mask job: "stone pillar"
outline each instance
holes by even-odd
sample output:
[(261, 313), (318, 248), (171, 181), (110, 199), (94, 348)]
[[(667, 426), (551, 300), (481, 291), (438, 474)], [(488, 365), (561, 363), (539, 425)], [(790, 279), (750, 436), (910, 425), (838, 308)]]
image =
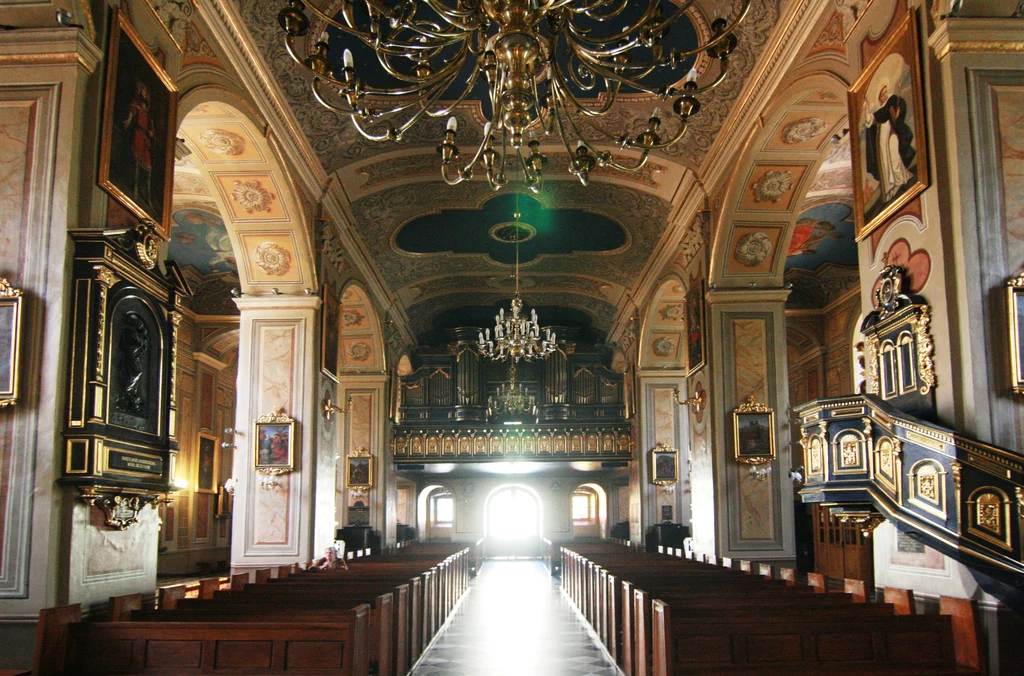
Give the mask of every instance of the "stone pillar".
[[(789, 290), (712, 290), (708, 292), (709, 318), (710, 403), (713, 480), (716, 508), (714, 520), (716, 555), (736, 558), (786, 560), (795, 559), (793, 491), (788, 473), (792, 466), (789, 428), (788, 376), (784, 309)], [(733, 411), (750, 397), (774, 409), (777, 458), (771, 463), (757, 466), (759, 470), (771, 469), (771, 474), (761, 481), (751, 476), (751, 466), (735, 462)], [(702, 515), (694, 513), (695, 523)]]
[[(339, 462), (337, 468), (336, 499), (336, 510), (339, 528), (348, 525), (368, 525), (382, 536), (382, 544), (394, 544), (394, 528), (385, 522), (385, 507), (389, 490), (389, 482), (394, 482), (393, 472), (389, 477), (390, 459), (390, 449), (385, 443), (384, 433), (387, 414), (387, 375), (374, 375), (342, 376), (339, 391), (339, 399), (347, 404), (351, 396), (351, 409), (342, 419), (339, 440)], [(370, 489), (361, 491), (348, 489), (346, 473), (348, 466), (346, 459), (349, 454), (364, 449), (372, 455), (372, 485)], [(357, 513), (351, 510), (358, 501), (369, 508), (368, 524), (355, 523)]]
[[(235, 430), (234, 477), (236, 481), (234, 500), (231, 557), (232, 569), (265, 567), (314, 558), (314, 544), (333, 540), (333, 523), (314, 509), (320, 491), (334, 491), (334, 473), (322, 471), (324, 453), (333, 464), (334, 448), (318, 448), (317, 430), (321, 413), (318, 395), (319, 352), (315, 349), (319, 300), (316, 296), (259, 296), (247, 295), (235, 301), (241, 312)], [(254, 426), (256, 419), (280, 409), (296, 421), (294, 444), (294, 471), (273, 478), (277, 485), (261, 487), (262, 476), (254, 470), (255, 449)]]
[[(689, 439), (687, 410), (679, 406), (674, 399), (673, 390), (678, 388), (685, 393), (685, 372), (680, 370), (659, 370), (640, 371), (639, 376), (641, 429), (640, 448), (635, 457), (640, 466), (641, 514), (642, 527), (645, 535), (649, 526), (663, 522), (662, 506), (671, 507), (671, 522), (690, 526), (691, 517), (689, 494), (689, 480), (688, 445), (685, 440)], [(677, 448), (677, 482), (673, 485), (664, 486), (652, 484), (652, 470), (650, 464), (650, 452), (659, 442)]]
[[(0, 412), (0, 646), (0, 668), (30, 668), (39, 609), (86, 599), (69, 589), (68, 568), (89, 575), (88, 561), (69, 559), (70, 531), (90, 527), (84, 520), (87, 508), (75, 490), (56, 487), (65, 448), (61, 434), (68, 415), (65, 406), (70, 295), (68, 229), (79, 226), (80, 185), (90, 182), (91, 171), (81, 171), (84, 151), (90, 167), (95, 161), (82, 146), (91, 146), (92, 139), (83, 140), (82, 125), (90, 77), (95, 85), (101, 52), (84, 29), (54, 27), (0, 31), (0, 177), (0, 243), (0, 275), (24, 293), (20, 395), (17, 404)], [(156, 549), (145, 552), (144, 575), (130, 574), (132, 591), (150, 591), (155, 580)], [(92, 589), (122, 589), (118, 572), (100, 578)], [(146, 509), (146, 522), (138, 527), (155, 540), (156, 525), (151, 507)], [(53, 9), (39, 9), (52, 21)], [(5, 21), (14, 23), (13, 5)]]

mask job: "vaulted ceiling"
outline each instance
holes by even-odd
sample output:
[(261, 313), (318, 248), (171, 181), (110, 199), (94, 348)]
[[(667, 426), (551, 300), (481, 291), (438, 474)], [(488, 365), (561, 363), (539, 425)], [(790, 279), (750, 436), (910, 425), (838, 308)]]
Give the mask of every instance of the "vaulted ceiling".
[[(344, 118), (320, 106), (311, 95), (307, 76), (288, 57), (277, 15), (283, 3), (239, 0), (240, 12), (256, 46), (276, 76), (301, 127), (326, 170), (344, 187), (356, 234), (371, 263), (395, 294), (421, 343), (444, 342), (443, 328), (492, 323), (493, 309), (510, 297), (513, 247), (493, 239), (493, 228), (513, 220), (515, 189), (511, 186), (496, 197), (481, 178), (451, 188), (441, 180), (436, 146), (443, 136), (444, 119), (423, 119), (398, 143), (365, 141)], [(574, 326), (583, 330), (584, 337), (600, 342), (626, 306), (639, 276), (667, 234), (673, 199), (689, 173), (697, 171), (744, 83), (779, 14), (779, 0), (756, 1), (738, 32), (739, 46), (731, 58), (733, 68), (723, 84), (702, 97), (702, 108), (681, 143), (653, 154), (648, 166), (635, 174), (600, 168), (586, 188), (565, 171), (567, 155), (556, 139), (540, 139), (550, 160), (541, 194), (520, 197), (524, 223), (538, 234), (523, 245), (522, 286), (526, 306), (537, 308), (542, 324)], [(633, 93), (616, 104), (607, 127), (635, 132), (645, 125), (656, 100)], [(479, 102), (468, 100), (456, 108), (460, 145), (470, 148), (481, 139), (486, 118)], [(714, 0), (699, 0), (687, 15), (691, 25), (677, 30), (674, 41), (709, 35), (711, 21), (723, 4)], [(702, 53), (694, 68), (713, 76), (718, 66)], [(331, 52), (336, 58), (346, 43), (331, 29)], [(316, 3), (329, 13), (337, 10), (341, 3)], [(324, 27), (313, 22), (308, 35), (317, 36)], [(599, 147), (628, 155), (603, 142)]]

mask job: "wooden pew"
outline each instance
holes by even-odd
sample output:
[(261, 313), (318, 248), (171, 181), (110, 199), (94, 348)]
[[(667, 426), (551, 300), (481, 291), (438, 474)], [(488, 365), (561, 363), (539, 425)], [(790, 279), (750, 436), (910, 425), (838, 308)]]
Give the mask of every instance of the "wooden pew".
[(141, 593), (137, 593), (119, 596), (110, 597), (108, 605), (108, 619), (111, 621), (125, 621), (129, 620), (132, 612), (138, 610), (142, 610), (142, 597)]

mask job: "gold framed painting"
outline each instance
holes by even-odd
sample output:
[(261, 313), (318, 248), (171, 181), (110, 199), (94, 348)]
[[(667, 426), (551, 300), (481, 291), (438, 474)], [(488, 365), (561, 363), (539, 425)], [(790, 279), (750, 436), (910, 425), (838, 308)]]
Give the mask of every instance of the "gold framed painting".
[(195, 487), (197, 492), (215, 494), (217, 493), (217, 481), (219, 474), (219, 466), (217, 450), (219, 439), (211, 434), (199, 433), (198, 438)]
[(153, 222), (157, 233), (165, 240), (169, 239), (176, 117), (178, 94), (176, 86), (128, 20), (127, 15), (118, 9), (113, 18), (108, 53), (98, 182), (103, 189), (140, 219)]
[(663, 442), (658, 442), (655, 448), (650, 451), (650, 468), (651, 484), (663, 486), (672, 485), (678, 482), (678, 453), (675, 448)]
[(1011, 366), (1011, 380), (1013, 393), (1024, 394), (1024, 340), (1024, 273), (1007, 282), (1008, 302), (1008, 323), (1010, 344)]
[(373, 471), (373, 459), (371, 454), (363, 447), (359, 447), (356, 451), (349, 453), (346, 459), (346, 486), (350, 488), (355, 488), (366, 489), (372, 487)]
[(322, 322), (321, 331), (321, 371), (335, 382), (338, 382), (339, 372), (339, 334), (341, 305), (339, 301), (330, 291), (328, 284), (323, 284), (323, 291), (321, 318)]
[(776, 456), (775, 427), (774, 411), (765, 404), (757, 403), (750, 397), (746, 402), (735, 409), (733, 413), (734, 448), (734, 459), (738, 462), (746, 464), (763, 464), (774, 460)]
[(855, 205), (856, 240), (861, 241), (928, 187), (928, 159), (916, 14), (911, 10), (905, 15), (871, 59), (849, 91), (848, 96)]
[(0, 408), (15, 405), (19, 396), (20, 362), (23, 296), (22, 291), (11, 287), (6, 279), (0, 277)]
[(295, 421), (280, 411), (276, 411), (271, 414), (259, 417), (254, 424), (254, 437), (255, 441), (254, 458), (254, 467), (259, 470), (279, 470), (291, 471), (294, 467)]

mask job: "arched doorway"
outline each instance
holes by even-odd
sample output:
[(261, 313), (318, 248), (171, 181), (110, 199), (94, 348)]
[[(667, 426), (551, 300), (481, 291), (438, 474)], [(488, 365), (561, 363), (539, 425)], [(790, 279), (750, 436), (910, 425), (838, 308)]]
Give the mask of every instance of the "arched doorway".
[(535, 490), (527, 486), (519, 484), (507, 484), (495, 488), (485, 499), (485, 534), (484, 551), (486, 557), (536, 557), (541, 555), (542, 550), (541, 545), (543, 533), (543, 511), (541, 499)]

